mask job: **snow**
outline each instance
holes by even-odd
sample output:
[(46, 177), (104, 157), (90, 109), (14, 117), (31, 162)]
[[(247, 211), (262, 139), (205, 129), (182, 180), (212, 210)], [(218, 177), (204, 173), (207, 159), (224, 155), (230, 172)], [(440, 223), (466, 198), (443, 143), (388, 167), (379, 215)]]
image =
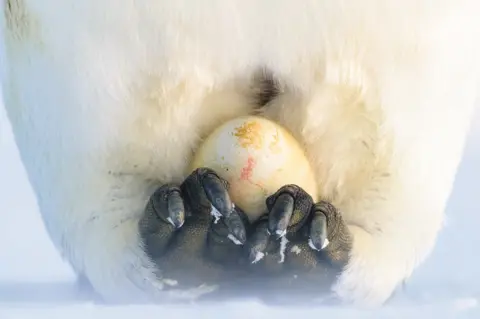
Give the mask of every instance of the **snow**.
[(219, 221), (222, 216), (222, 215), (212, 204), (211, 207), (211, 215), (215, 218), (214, 221), (215, 224)]
[[(233, 236), (235, 235), (230, 234), (226, 237), (229, 239), (235, 244), (238, 245), (242, 245), (242, 244), (238, 239)], [(216, 223), (216, 220), (215, 221)]]
[(282, 238), (281, 236), (280, 249), (280, 258), (279, 263), (283, 263), (285, 259), (285, 251), (287, 246), (288, 240), (284, 235)]
[(252, 264), (254, 264), (263, 259), (265, 255), (263, 252), (256, 252), (255, 257), (255, 258), (252, 262)]
[(33, 194), (20, 161), (3, 108), (0, 108), (0, 210), (2, 218), (0, 225), (0, 319), (95, 318), (111, 318), (120, 319), (136, 317), (149, 318), (166, 318), (170, 316), (177, 318), (245, 318), (286, 318), (294, 316), (301, 318), (305, 316), (323, 318), (333, 315), (338, 318), (480, 318), (480, 255), (476, 244), (480, 242), (480, 215), (480, 202), (477, 197), (476, 182), (480, 180), (480, 122), (480, 116), (475, 123), (447, 210), (447, 222), (433, 254), (389, 304), (378, 310), (362, 310), (351, 307), (321, 307), (313, 305), (291, 308), (283, 306), (268, 306), (255, 301), (243, 300), (213, 304), (164, 305), (154, 306), (109, 306), (96, 304), (76, 291), (72, 271), (59, 257), (48, 237), (41, 221)]

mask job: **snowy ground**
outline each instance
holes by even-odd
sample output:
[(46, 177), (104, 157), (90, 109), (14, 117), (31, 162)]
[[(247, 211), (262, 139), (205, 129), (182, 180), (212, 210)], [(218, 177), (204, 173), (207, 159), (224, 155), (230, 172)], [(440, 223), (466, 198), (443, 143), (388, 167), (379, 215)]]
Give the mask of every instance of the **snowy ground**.
[(479, 220), (480, 204), (477, 200), (476, 182), (480, 180), (480, 159), (480, 128), (480, 120), (477, 121), (465, 155), (447, 211), (448, 223), (441, 236), (434, 254), (418, 271), (402, 292), (388, 305), (374, 312), (343, 308), (296, 308), (269, 307), (255, 302), (234, 302), (220, 305), (152, 307), (140, 306), (109, 307), (96, 305), (75, 295), (72, 272), (60, 259), (49, 240), (42, 225), (33, 195), (20, 162), (3, 109), (0, 107), (0, 213), (2, 217), (0, 225), (0, 319), (34, 318), (39, 319), (54, 318), (109, 318), (122, 319), (135, 317), (148, 318), (188, 318), (192, 317), (201, 318), (245, 318), (287, 318), (293, 316), (300, 318), (304, 316), (319, 318), (333, 315), (339, 318), (480, 318), (480, 256), (476, 246), (480, 241)]

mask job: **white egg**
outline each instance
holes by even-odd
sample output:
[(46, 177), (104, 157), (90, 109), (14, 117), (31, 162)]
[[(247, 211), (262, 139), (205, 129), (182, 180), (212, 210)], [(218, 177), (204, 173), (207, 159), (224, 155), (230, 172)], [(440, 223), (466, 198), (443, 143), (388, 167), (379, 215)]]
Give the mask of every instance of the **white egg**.
[(284, 128), (276, 123), (258, 116), (247, 116), (230, 120), (219, 127), (209, 136), (204, 141), (196, 152), (190, 166), (191, 171), (199, 167), (208, 167), (214, 170), (230, 184), (229, 194), (234, 203), (245, 211), (251, 221), (255, 220), (266, 211), (265, 199), (274, 193), (281, 187), (287, 184), (295, 184), (301, 187), (316, 200), (318, 196), (317, 191), (317, 186), (311, 166), (303, 149), (293, 136)]

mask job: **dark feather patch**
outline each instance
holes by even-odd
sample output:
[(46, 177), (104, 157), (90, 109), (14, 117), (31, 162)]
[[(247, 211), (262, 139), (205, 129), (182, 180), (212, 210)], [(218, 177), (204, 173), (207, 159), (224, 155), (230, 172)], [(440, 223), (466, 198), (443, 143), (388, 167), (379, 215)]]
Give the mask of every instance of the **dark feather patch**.
[(280, 92), (278, 83), (272, 74), (266, 71), (260, 71), (255, 77), (253, 83), (253, 92), (255, 105), (258, 105), (259, 108), (264, 107), (278, 96)]

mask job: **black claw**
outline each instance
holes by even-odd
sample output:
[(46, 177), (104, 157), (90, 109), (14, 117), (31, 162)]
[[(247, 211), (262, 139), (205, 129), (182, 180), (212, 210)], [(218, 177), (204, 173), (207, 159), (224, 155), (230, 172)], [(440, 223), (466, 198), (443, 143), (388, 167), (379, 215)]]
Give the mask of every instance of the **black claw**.
[(147, 210), (151, 209), (153, 213), (157, 216), (162, 220), (170, 224), (176, 228), (180, 228), (183, 224), (185, 219), (185, 210), (183, 200), (180, 193), (180, 189), (173, 185), (167, 184), (157, 189), (151, 197), (147, 205)]
[(229, 218), (233, 210), (233, 204), (230, 198), (226, 189), (225, 184), (219, 177), (212, 173), (207, 173), (201, 178), (203, 188), (208, 199), (217, 211), (224, 217)]
[(246, 241), (246, 230), (241, 218), (237, 213), (233, 213), (227, 218), (225, 218), (225, 224), (228, 228), (230, 232), (235, 238), (238, 242), (238, 243), (243, 245)]
[(261, 221), (256, 228), (256, 229), (251, 238), (249, 250), (249, 254), (248, 258), (251, 263), (256, 263), (261, 260), (264, 256), (269, 242), (270, 237), (270, 233), (267, 221)]
[(273, 206), (270, 211), (269, 215), (270, 213), (268, 228), (269, 232), (274, 235), (276, 239), (283, 237), (286, 233), (291, 217), (293, 213), (294, 207), (295, 202), (293, 196), (287, 193), (283, 193), (276, 198)]
[(217, 223), (221, 217), (223, 223), (227, 226), (229, 233), (228, 237), (237, 244), (243, 245), (246, 241), (246, 228), (240, 215), (240, 210), (236, 209), (230, 198), (228, 191), (228, 183), (222, 179), (212, 170), (208, 168), (197, 168), (184, 182), (181, 187), (183, 196), (186, 201), (189, 210), (198, 213), (207, 213), (213, 215), (214, 223)]
[(171, 223), (176, 229), (180, 228), (184, 224), (185, 218), (185, 209), (183, 201), (179, 191), (174, 190), (169, 193), (167, 201), (168, 213), (167, 221)]
[(233, 204), (229, 196), (225, 182), (218, 177), (215, 173), (207, 172), (201, 179), (203, 188), (208, 199), (214, 208), (221, 216), (225, 218), (225, 223), (233, 237), (235, 237), (231, 239), (242, 245), (246, 242), (246, 230), (241, 218), (238, 213), (235, 212)]
[(325, 214), (319, 211), (315, 211), (310, 228), (310, 234), (309, 245), (311, 248), (319, 251), (324, 249), (328, 245), (327, 230), (327, 220)]

